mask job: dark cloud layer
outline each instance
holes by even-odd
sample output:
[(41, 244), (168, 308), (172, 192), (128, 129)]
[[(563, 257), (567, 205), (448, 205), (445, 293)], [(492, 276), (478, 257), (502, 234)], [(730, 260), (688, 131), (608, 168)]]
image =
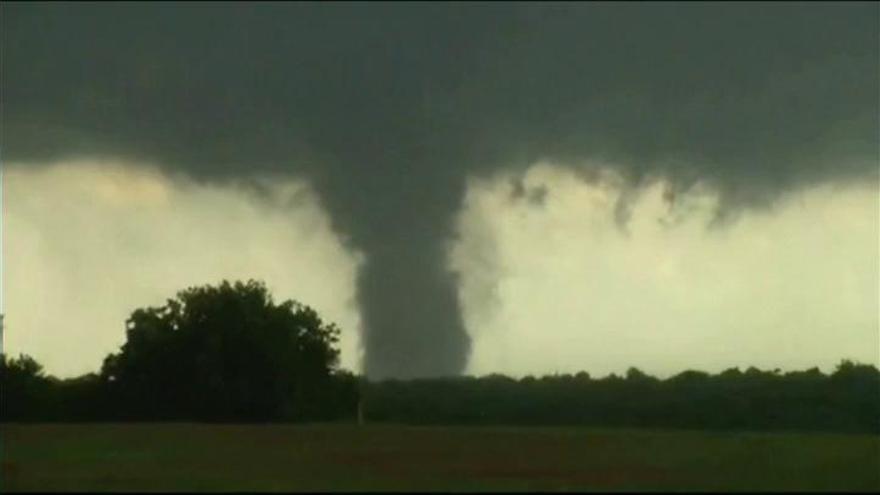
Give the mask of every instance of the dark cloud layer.
[(611, 163), (632, 185), (663, 176), (681, 193), (700, 180), (718, 189), (725, 212), (769, 204), (784, 191), (827, 180), (876, 180), (880, 43), (879, 4), (384, 4), (2, 4), (2, 149), (5, 161), (39, 163), (67, 157), (112, 156), (148, 160), (205, 180), (279, 173), (306, 176), (318, 189), (338, 231), (367, 257), (357, 285), (365, 327), (366, 371), (373, 376), (417, 376), (458, 373), (466, 364), (469, 345), (456, 298), (456, 281), (445, 269), (445, 249), (468, 175), (487, 174), (501, 167), (522, 167), (542, 158), (580, 167), (589, 180), (592, 163)]

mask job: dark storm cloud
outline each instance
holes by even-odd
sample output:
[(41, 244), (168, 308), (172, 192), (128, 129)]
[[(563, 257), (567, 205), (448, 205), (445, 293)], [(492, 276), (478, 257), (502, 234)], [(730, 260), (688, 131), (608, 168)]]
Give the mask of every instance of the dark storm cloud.
[[(679, 194), (700, 180), (718, 189), (726, 212), (769, 204), (784, 190), (828, 180), (877, 180), (879, 6), (875, 3), (853, 4), (353, 4), (110, 4), (3, 4), (2, 147), (6, 161), (39, 163), (70, 156), (110, 156), (146, 159), (209, 181), (271, 172), (307, 176), (318, 189), (341, 234), (368, 257), (357, 286), (365, 325), (366, 371), (374, 376), (408, 376), (458, 373), (466, 363), (469, 345), (455, 294), (457, 281), (444, 269), (445, 249), (468, 175), (486, 174), (501, 167), (522, 167), (542, 158), (589, 169), (591, 163), (611, 163), (631, 186), (663, 176)], [(617, 214), (625, 224), (628, 208), (622, 203)]]

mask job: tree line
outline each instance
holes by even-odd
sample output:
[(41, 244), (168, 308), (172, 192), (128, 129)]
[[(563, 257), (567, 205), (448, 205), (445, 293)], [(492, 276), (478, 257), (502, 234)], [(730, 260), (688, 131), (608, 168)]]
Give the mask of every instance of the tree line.
[(586, 373), (556, 375), (515, 379), (503, 375), (402, 381), (391, 380), (370, 384), (365, 405), (366, 418), (376, 421), (418, 424), (515, 425), (575, 425), (582, 426), (686, 429), (824, 431), (880, 434), (880, 370), (873, 366), (843, 360), (829, 376), (816, 369), (784, 373), (753, 368), (742, 371), (736, 368), (713, 374), (689, 370), (661, 381), (632, 367), (624, 376), (612, 375), (599, 379), (592, 378)]
[(880, 370), (871, 365), (842, 361), (830, 375), (814, 369), (791, 372), (729, 369), (716, 375), (690, 370), (662, 380), (632, 368), (623, 376), (613, 375), (597, 379), (582, 373), (516, 379), (502, 375), (370, 382), (338, 367), (338, 328), (323, 321), (313, 309), (291, 300), (276, 304), (261, 281), (188, 288), (162, 306), (135, 310), (127, 322), (125, 344), (105, 359), (99, 372), (63, 380), (46, 374), (40, 364), (29, 356), (0, 356), (0, 422), (169, 421), (256, 422), (354, 421), (360, 413), (366, 421), (419, 424), (512, 425), (561, 425), (739, 430), (788, 430), (880, 433)]

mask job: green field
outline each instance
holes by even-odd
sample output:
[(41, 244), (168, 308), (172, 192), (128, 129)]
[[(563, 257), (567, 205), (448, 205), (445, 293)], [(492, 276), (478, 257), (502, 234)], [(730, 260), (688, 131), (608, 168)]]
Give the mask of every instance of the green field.
[(433, 427), (326, 425), (205, 425), (199, 424), (2, 425), (2, 491), (61, 490), (236, 490), (656, 490), (880, 490), (880, 437), (867, 435), (730, 433), (674, 431), (604, 430), (572, 428)]

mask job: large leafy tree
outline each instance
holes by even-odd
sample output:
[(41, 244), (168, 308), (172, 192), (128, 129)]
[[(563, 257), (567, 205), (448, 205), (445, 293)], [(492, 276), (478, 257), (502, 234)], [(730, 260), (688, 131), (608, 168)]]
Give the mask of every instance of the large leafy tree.
[(127, 339), (119, 353), (107, 356), (101, 374), (128, 419), (192, 419), (214, 421), (258, 421), (323, 419), (331, 417), (355, 398), (344, 400), (339, 394), (356, 392), (338, 371), (338, 327), (323, 321), (313, 309), (290, 300), (276, 304), (262, 282), (252, 281), (232, 283), (225, 281), (217, 286), (192, 287), (181, 292), (163, 306), (135, 310), (127, 322)]

